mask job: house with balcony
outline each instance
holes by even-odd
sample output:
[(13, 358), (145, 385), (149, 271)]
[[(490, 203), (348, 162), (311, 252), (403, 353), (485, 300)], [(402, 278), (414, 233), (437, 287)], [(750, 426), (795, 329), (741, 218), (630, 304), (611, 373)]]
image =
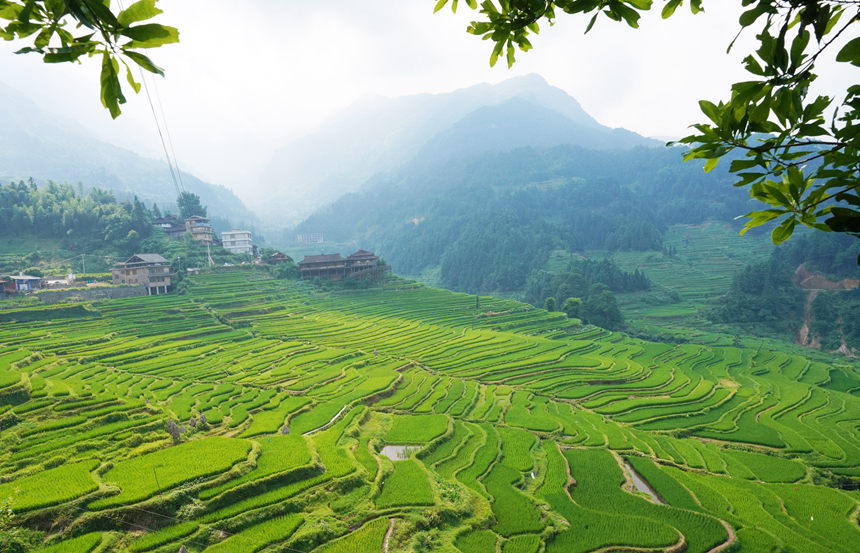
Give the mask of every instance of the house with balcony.
[(124, 262), (117, 263), (112, 270), (112, 282), (116, 285), (144, 286), (150, 296), (167, 293), (171, 284), (170, 263), (160, 255), (150, 253), (148, 254), (135, 254)]
[(199, 245), (210, 245), (215, 244), (215, 236), (209, 219), (205, 217), (195, 215), (185, 219), (185, 231), (191, 234), (195, 242)]
[(300, 274), (303, 279), (311, 279), (316, 278), (334, 281), (343, 279), (347, 277), (362, 280), (369, 279), (380, 280), (390, 272), (390, 267), (381, 263), (379, 257), (372, 252), (364, 250), (359, 250), (345, 259), (338, 253), (307, 256), (299, 263)]

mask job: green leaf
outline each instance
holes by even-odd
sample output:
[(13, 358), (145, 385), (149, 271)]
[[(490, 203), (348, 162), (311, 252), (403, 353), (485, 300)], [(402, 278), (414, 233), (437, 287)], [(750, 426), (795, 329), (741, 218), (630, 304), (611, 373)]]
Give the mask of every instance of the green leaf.
[(739, 233), (742, 235), (752, 228), (760, 226), (786, 213), (786, 210), (776, 209), (767, 210), (751, 212), (744, 216), (750, 219)]
[(179, 41), (178, 30), (172, 27), (156, 24), (145, 24), (127, 28), (121, 31), (122, 35), (132, 39), (131, 43), (124, 45), (124, 48), (135, 48), (133, 49), (159, 47), (165, 44), (175, 43)]
[(64, 0), (45, 0), (45, 6), (47, 10), (50, 14), (52, 19), (58, 20), (67, 12), (66, 5)]
[(792, 42), (790, 55), (792, 66), (797, 67), (802, 63), (805, 57), (804, 52), (809, 42), (811, 35), (808, 30), (801, 30)]
[(780, 244), (786, 240), (791, 236), (796, 225), (797, 221), (793, 216), (785, 220), (773, 229), (771, 236), (773, 243), (777, 245)]
[(851, 40), (840, 50), (836, 57), (837, 61), (842, 62), (848, 62), (856, 66), (860, 66), (860, 37)]
[(50, 40), (54, 33), (54, 30), (52, 26), (47, 26), (39, 33), (34, 41), (34, 46), (38, 49), (44, 48), (49, 45)]
[(699, 103), (700, 108), (703, 113), (716, 124), (720, 126), (720, 118), (719, 110), (716, 105), (709, 101), (705, 100), (701, 100)]
[(681, 0), (669, 0), (663, 8), (661, 14), (662, 19), (666, 19), (672, 16), (676, 9), (681, 3)]
[(101, 1), (90, 1), (85, 2), (86, 9), (93, 14), (101, 24), (102, 26), (115, 27), (119, 26), (119, 23), (110, 8)]
[(447, 4), (448, 0), (438, 0), (434, 8), (434, 13), (438, 12), (440, 10)]
[(127, 72), (127, 80), (130, 85), (136, 93), (139, 93), (141, 88), (141, 84), (135, 81), (132, 74), (130, 67), (126, 66)]
[(139, 0), (118, 14), (117, 19), (122, 26), (126, 27), (133, 23), (149, 19), (164, 12), (155, 6), (156, 0)]
[(704, 166), (704, 170), (705, 172), (709, 172), (714, 169), (717, 165), (719, 161), (719, 158), (711, 158), (706, 161), (706, 162)]
[(504, 46), (504, 42), (501, 41), (496, 43), (491, 54), (490, 61), (490, 66), (493, 67), (496, 63), (501, 52)]
[(102, 61), (101, 82), (101, 99), (103, 106), (107, 108), (114, 119), (120, 115), (121, 111), (118, 105), (126, 102), (123, 95), (118, 77), (118, 64), (108, 52), (104, 52)]
[(43, 57), (44, 63), (58, 63), (75, 61), (85, 54), (92, 52), (98, 45), (96, 42), (86, 42), (82, 44), (76, 44), (72, 46), (59, 48), (51, 48)]
[(0, 18), (12, 21), (17, 19), (23, 9), (22, 5), (12, 2), (0, 1)]
[(147, 56), (136, 52), (123, 50), (123, 53), (141, 67), (152, 73), (164, 76), (164, 72), (163, 69), (154, 64)]

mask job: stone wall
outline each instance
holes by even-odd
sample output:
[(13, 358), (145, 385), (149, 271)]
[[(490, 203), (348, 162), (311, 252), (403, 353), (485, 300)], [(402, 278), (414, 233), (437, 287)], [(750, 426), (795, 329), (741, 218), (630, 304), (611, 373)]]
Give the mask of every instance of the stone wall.
[(44, 304), (55, 304), (70, 298), (79, 298), (86, 301), (90, 301), (104, 299), (113, 299), (142, 296), (147, 295), (147, 290), (145, 286), (122, 286), (118, 287), (96, 287), (61, 290), (46, 290), (35, 294)]

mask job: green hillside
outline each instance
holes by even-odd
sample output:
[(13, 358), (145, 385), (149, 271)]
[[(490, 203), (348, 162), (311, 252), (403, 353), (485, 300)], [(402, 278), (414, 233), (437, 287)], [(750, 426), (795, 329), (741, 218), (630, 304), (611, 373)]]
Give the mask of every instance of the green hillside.
[[(0, 497), (8, 497), (22, 550), (176, 552), (183, 544), (189, 552), (368, 551), (414, 552), (569, 552), (621, 548), (707, 552), (726, 543), (734, 551), (842, 552), (860, 549), (858, 513), (860, 378), (856, 361), (825, 356), (803, 357), (777, 345), (663, 344), (640, 341), (513, 301), (453, 293), (397, 279), (380, 288), (357, 291), (323, 291), (307, 283), (272, 279), (252, 268), (189, 277), (188, 294), (113, 300), (90, 305), (78, 318), (53, 319), (51, 310), (6, 309), (0, 329)], [(626, 459), (665, 504), (632, 491)], [(401, 460), (381, 454), (387, 444), (406, 446)]]

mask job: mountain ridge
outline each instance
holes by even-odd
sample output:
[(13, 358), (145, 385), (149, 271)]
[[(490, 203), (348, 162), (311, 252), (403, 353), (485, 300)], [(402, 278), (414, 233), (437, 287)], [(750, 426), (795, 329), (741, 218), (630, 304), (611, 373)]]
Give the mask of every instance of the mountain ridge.
[[(167, 164), (162, 160), (151, 159), (97, 138), (71, 120), (46, 112), (13, 88), (0, 81), (0, 119), (6, 123), (4, 133), (0, 134), (0, 183), (32, 178), (38, 183), (49, 181), (80, 183), (86, 189), (98, 187), (110, 190), (121, 199), (130, 199), (134, 196), (148, 203), (157, 203), (162, 207), (172, 210), (175, 206), (176, 192)], [(206, 182), (184, 171), (179, 175), (184, 188), (199, 195), (204, 205), (209, 206), (210, 216), (230, 217), (234, 223), (253, 224), (258, 219), (232, 191), (223, 186)]]
[[(446, 93), (413, 95), (396, 98), (366, 97), (335, 115), (318, 131), (295, 140), (277, 150), (269, 164), (262, 170), (260, 182), (248, 202), (263, 215), (295, 223), (345, 194), (362, 190), (368, 180), (377, 175), (393, 171), (428, 156), (435, 162), (449, 158), (452, 152), (463, 150), (498, 152), (525, 146), (583, 145), (587, 141), (595, 148), (594, 140), (577, 140), (576, 135), (602, 137), (597, 147), (612, 149), (640, 145), (659, 146), (663, 144), (626, 130), (606, 128), (584, 111), (578, 102), (561, 89), (551, 86), (540, 75), (532, 74), (493, 84), (483, 83)], [(500, 137), (484, 125), (482, 132), (464, 133), (464, 128), (477, 112), (489, 109), (498, 119), (512, 122)], [(534, 141), (538, 133), (517, 137), (517, 126), (538, 130), (535, 113), (541, 113), (540, 120), (557, 127), (556, 132)], [(512, 108), (526, 105), (532, 106), (531, 110)], [(561, 132), (560, 127), (567, 125), (567, 132)], [(510, 104), (515, 98), (520, 104)]]

